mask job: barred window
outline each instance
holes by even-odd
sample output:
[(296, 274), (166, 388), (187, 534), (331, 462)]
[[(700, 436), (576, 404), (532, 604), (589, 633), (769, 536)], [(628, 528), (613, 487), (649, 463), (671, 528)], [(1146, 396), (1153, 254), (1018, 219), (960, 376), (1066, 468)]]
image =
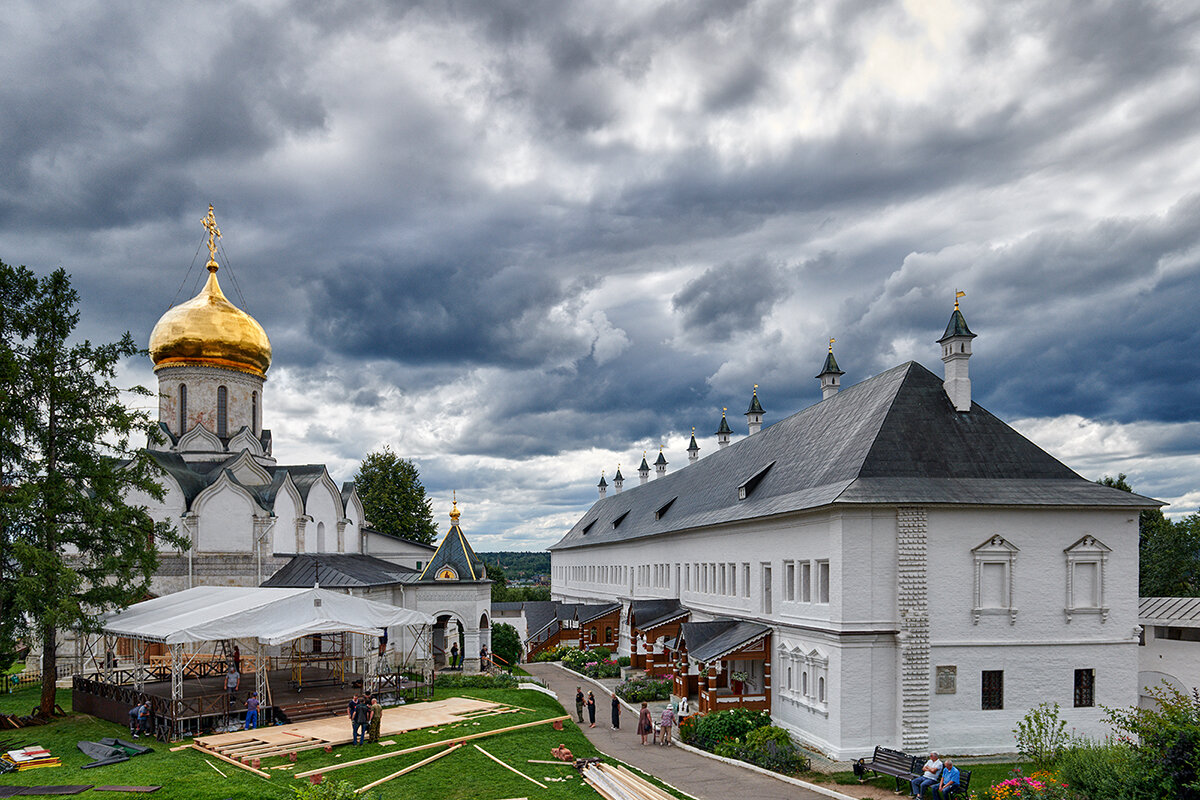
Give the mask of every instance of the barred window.
[(1095, 671), (1090, 669), (1075, 669), (1074, 674), (1074, 707), (1091, 707), (1095, 706), (1094, 697)]
[(1002, 670), (982, 671), (982, 681), (981, 706), (982, 710), (1003, 710), (1003, 678), (1004, 674)]
[(223, 438), (227, 436), (227, 388), (224, 386), (219, 386), (217, 390), (217, 436)]
[(179, 426), (179, 434), (182, 435), (187, 432), (187, 388), (186, 384), (180, 384), (179, 391), (179, 411), (180, 415)]

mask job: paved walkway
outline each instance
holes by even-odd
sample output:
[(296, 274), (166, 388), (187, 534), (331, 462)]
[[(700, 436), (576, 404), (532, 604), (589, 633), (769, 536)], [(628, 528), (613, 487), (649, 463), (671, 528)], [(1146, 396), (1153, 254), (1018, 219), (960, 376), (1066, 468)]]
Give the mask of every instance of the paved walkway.
[(756, 800), (828, 800), (827, 796), (765, 775), (693, 753), (677, 747), (641, 746), (636, 730), (636, 717), (627, 710), (622, 711), (620, 731), (612, 731), (610, 725), (610, 696), (601, 694), (594, 685), (553, 663), (522, 664), (528, 672), (545, 681), (548, 687), (557, 694), (567, 712), (574, 716), (574, 699), (576, 687), (581, 686), (585, 693), (590, 690), (597, 693), (597, 728), (589, 728), (586, 723), (582, 727), (583, 732), (601, 752), (630, 764), (701, 800), (727, 800), (740, 797), (752, 797)]

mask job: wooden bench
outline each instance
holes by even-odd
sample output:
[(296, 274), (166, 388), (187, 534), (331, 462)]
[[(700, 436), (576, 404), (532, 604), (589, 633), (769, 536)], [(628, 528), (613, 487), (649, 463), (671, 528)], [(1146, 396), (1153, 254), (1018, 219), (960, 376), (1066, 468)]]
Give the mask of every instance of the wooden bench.
[(900, 791), (901, 781), (909, 782), (922, 772), (922, 763), (919, 758), (897, 750), (876, 746), (871, 761), (860, 759), (854, 770), (861, 783), (867, 781), (866, 772), (874, 772), (872, 779), (881, 775), (888, 775), (895, 779), (896, 791)]
[(971, 771), (959, 768), (960, 779), (957, 788), (950, 795), (956, 795), (960, 794), (964, 797), (969, 797), (969, 788), (971, 777)]

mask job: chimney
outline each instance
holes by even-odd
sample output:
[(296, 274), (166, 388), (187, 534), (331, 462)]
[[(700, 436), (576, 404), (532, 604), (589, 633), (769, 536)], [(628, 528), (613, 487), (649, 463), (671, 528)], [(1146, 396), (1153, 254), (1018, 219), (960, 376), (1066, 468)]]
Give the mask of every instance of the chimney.
[(945, 378), (943, 384), (946, 392), (958, 412), (969, 412), (972, 404), (971, 395), (971, 385), (968, 374), (968, 363), (971, 356), (971, 340), (977, 336), (970, 331), (959, 307), (959, 299), (965, 296), (965, 292), (956, 290), (955, 307), (943, 337), (937, 341), (942, 347), (942, 359), (945, 365)]
[(656, 478), (661, 478), (666, 474), (666, 470), (668, 463), (662, 451), (663, 449), (660, 444), (660, 452), (655, 463), (656, 474)]
[(730, 438), (732, 431), (728, 424), (726, 416), (727, 408), (723, 408), (721, 423), (716, 434), (718, 441), (719, 447), (723, 449), (730, 444)]
[(816, 376), (819, 380), (822, 392), (822, 400), (827, 399), (838, 393), (840, 389), (840, 378), (844, 373), (839, 367), (833, 354), (833, 345), (836, 340), (830, 337), (828, 353), (821, 373)]
[(650, 468), (646, 459), (646, 453), (644, 451), (642, 460), (638, 470), (639, 474), (639, 485), (644, 485), (649, 479)]
[(757, 391), (758, 385), (755, 383), (750, 405), (746, 414), (748, 425), (749, 435), (753, 435), (759, 432), (761, 428), (764, 411), (757, 397)]
[(700, 448), (695, 439), (695, 427), (692, 428), (691, 440), (687, 449), (689, 461), (689, 464), (694, 463), (698, 460), (698, 455)]
[(615, 492), (619, 494), (622, 491), (624, 479), (620, 469), (620, 465), (618, 463), (618, 467), (614, 476), (613, 485)]
[(598, 484), (598, 493), (600, 498), (606, 497), (607, 483), (602, 470), (602, 475), (600, 480)]

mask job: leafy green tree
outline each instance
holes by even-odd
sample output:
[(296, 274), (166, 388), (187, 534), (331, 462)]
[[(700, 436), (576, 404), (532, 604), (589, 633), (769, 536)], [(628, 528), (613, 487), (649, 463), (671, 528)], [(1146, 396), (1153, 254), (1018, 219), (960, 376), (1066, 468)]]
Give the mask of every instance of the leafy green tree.
[[(1174, 523), (1165, 517), (1161, 509), (1143, 509), (1139, 516), (1139, 592), (1142, 597), (1170, 596), (1185, 597), (1200, 594), (1200, 516), (1192, 515)], [(1098, 483), (1129, 492), (1134, 491), (1122, 472), (1115, 479), (1107, 475)]]
[(503, 569), (499, 564), (487, 563), (485, 565), (488, 578), (492, 581), (491, 590), (491, 598), (493, 602), (504, 602), (507, 598), (508, 594), (507, 585), (508, 581)]
[[(113, 383), (120, 362), (140, 352), (127, 332), (119, 342), (98, 345), (68, 342), (78, 322), (77, 296), (64, 269), (38, 279), (26, 267), (14, 268), (0, 264), (0, 297), (17, 302), (5, 311), (7, 357), (20, 367), (18, 376), (7, 388), (6, 411), (12, 414), (4, 448), (10, 497), (5, 506), (8, 581), (13, 611), (26, 618), (42, 649), (41, 715), (49, 716), (54, 706), (59, 631), (94, 632), (103, 611), (126, 606), (145, 596), (158, 563), (157, 542), (179, 549), (187, 544), (167, 523), (155, 523), (145, 507), (130, 506), (124, 499), (135, 490), (161, 500), (158, 467), (130, 442), (154, 432), (149, 416), (124, 405), (121, 389)], [(149, 396), (149, 391), (137, 386), (133, 392)]]
[(518, 663), (521, 651), (521, 644), (518, 632), (513, 626), (505, 623), (493, 623), (491, 631), (492, 652), (510, 665)]
[(363, 505), (366, 518), (372, 528), (383, 533), (427, 544), (433, 543), (438, 535), (432, 516), (432, 501), (427, 498), (416, 466), (412, 461), (400, 458), (386, 444), (382, 450), (368, 454), (363, 460), (355, 477), (356, 490)]

